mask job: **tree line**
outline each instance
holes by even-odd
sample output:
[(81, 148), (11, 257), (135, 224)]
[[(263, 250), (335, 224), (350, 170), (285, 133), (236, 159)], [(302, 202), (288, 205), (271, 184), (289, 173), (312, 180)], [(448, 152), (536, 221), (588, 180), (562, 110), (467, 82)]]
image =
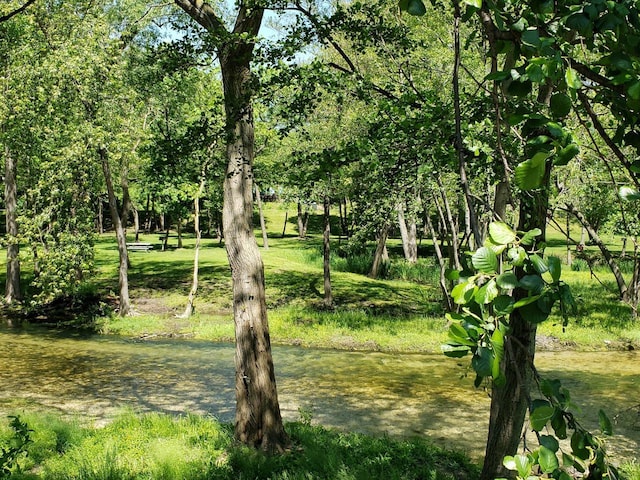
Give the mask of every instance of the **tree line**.
[[(430, 238), (441, 271), (440, 284), (448, 311), (458, 311), (455, 288), (474, 272), (464, 251), (492, 247), (491, 225), (500, 222), (514, 225), (515, 233), (540, 232), (525, 248), (529, 256), (543, 251), (548, 222), (569, 231), (560, 219), (577, 221), (601, 251), (616, 280), (620, 298), (637, 310), (640, 273), (637, 251), (640, 82), (640, 21), (636, 2), (479, 0), (374, 2), (239, 2), (233, 15), (204, 0), (175, 0), (175, 6), (132, 0), (101, 2), (31, 0), (11, 3), (0, 12), (0, 60), (3, 69), (0, 141), (4, 161), (7, 263), (6, 305), (22, 303), (20, 260), (26, 249), (33, 265), (32, 302), (46, 302), (79, 286), (92, 272), (96, 209), (106, 197), (119, 248), (119, 312), (129, 314), (127, 231), (131, 212), (158, 208), (176, 218), (177, 225), (194, 213), (197, 236), (201, 206), (218, 216), (233, 278), (234, 321), (236, 328), (236, 437), (266, 451), (282, 451), (289, 444), (279, 411), (269, 337), (263, 267), (252, 224), (255, 199), (260, 199), (259, 186), (276, 187), (298, 207), (298, 234), (304, 237), (309, 206), (322, 204), (324, 217), (325, 303), (332, 304), (329, 261), (331, 209), (338, 209), (345, 254), (368, 250), (373, 241), (371, 277), (377, 277), (386, 257), (386, 241), (391, 229), (399, 230), (407, 262), (417, 261), (419, 236)], [(490, 428), (482, 479), (504, 474), (503, 457), (515, 453), (530, 406), (536, 324), (529, 318), (549, 315), (542, 304), (530, 303), (526, 310), (517, 307), (505, 318), (504, 381), (493, 385)], [(633, 273), (630, 279), (621, 274), (620, 258), (610, 251), (597, 232), (607, 223), (628, 240)], [(514, 266), (516, 300), (532, 295), (521, 283), (530, 271)], [(278, 22), (278, 34), (265, 39), (263, 25)], [(266, 12), (280, 13), (265, 22)]]

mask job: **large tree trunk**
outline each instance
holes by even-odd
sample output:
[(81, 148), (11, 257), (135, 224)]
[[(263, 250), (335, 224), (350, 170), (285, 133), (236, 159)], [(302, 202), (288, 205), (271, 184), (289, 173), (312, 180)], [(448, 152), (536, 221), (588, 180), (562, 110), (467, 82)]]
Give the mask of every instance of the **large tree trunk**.
[(261, 193), (258, 185), (255, 182), (254, 184), (256, 196), (256, 201), (258, 206), (260, 223), (263, 242), (263, 247), (266, 251), (269, 247), (268, 242), (268, 238), (263, 210), (262, 205)]
[(6, 217), (7, 251), (5, 303), (10, 304), (21, 301), (22, 296), (20, 285), (20, 268), (18, 235), (17, 210), (17, 162), (15, 158), (11, 153), (8, 147), (5, 147), (5, 201)]
[[(253, 48), (252, 44), (239, 41), (225, 45), (218, 51), (223, 80), (227, 135), (227, 168), (224, 184), (223, 229), (226, 249), (231, 270), (233, 287), (233, 303), (236, 343), (236, 380), (235, 384), (236, 398), (235, 436), (240, 442), (269, 451), (282, 451), (289, 442), (282, 421), (278, 400), (274, 367), (272, 358), (266, 305), (264, 271), (263, 264), (252, 226), (253, 204), (252, 185), (253, 177), (252, 166), (254, 155), (254, 128), (250, 86), (251, 81), (250, 62)], [(241, 6), (235, 26), (251, 36), (256, 35), (264, 12), (258, 8), (248, 11)]]
[(330, 197), (325, 193), (323, 204), (324, 231), (323, 234), (323, 250), (324, 284), (324, 303), (326, 307), (331, 307), (333, 303), (330, 269), (330, 235), (331, 231), (330, 226)]
[(112, 180), (107, 152), (104, 147), (100, 147), (98, 151), (100, 158), (107, 188), (111, 217), (115, 229), (119, 254), (119, 312), (120, 316), (127, 316), (131, 311), (128, 283), (128, 255), (126, 241), (126, 233), (119, 214)]
[[(523, 434), (524, 421), (531, 402), (530, 389), (533, 382), (533, 365), (535, 350), (536, 324), (530, 322), (521, 315), (521, 309), (516, 309), (509, 317), (509, 333), (505, 338), (505, 349), (502, 367), (505, 375), (505, 384), (501, 386), (492, 385), (490, 419), (485, 458), (480, 480), (491, 480), (501, 477), (510, 478), (511, 474), (502, 464), (504, 456), (515, 454)], [(547, 163), (544, 181), (540, 189), (533, 192), (523, 192), (520, 201), (518, 231), (528, 231), (538, 227), (542, 233), (538, 240), (543, 242), (545, 238), (549, 183), (551, 164)], [(517, 299), (527, 295), (526, 291), (518, 288), (515, 295)], [(520, 278), (526, 274), (522, 269), (517, 269), (515, 273)]]

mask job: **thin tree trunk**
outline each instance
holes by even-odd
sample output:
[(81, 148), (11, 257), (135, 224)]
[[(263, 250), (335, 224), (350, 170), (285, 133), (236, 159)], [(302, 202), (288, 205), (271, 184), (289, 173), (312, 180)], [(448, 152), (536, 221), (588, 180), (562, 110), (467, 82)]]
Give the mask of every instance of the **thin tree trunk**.
[(444, 212), (446, 215), (446, 222), (450, 237), (451, 257), (454, 269), (460, 270), (462, 269), (460, 259), (458, 244), (458, 229), (457, 224), (454, 220), (445, 189), (439, 176), (436, 177), (436, 178), (440, 191), (444, 206)]
[(288, 211), (285, 211), (285, 215), (283, 227), (282, 234), (282, 238), (286, 237), (285, 236), (287, 226), (288, 218)]
[(427, 214), (425, 219), (427, 227), (431, 236), (440, 270), (439, 282), (445, 301), (447, 312), (453, 312), (454, 308), (450, 295), (446, 277), (445, 275), (447, 266), (443, 255), (439, 245), (437, 235), (429, 215)]
[(263, 247), (265, 250), (269, 249), (268, 241), (268, 237), (266, 227), (265, 220), (263, 212), (261, 194), (258, 184), (254, 182), (254, 186), (256, 195), (256, 201), (258, 206), (260, 223), (263, 242)]
[(330, 268), (330, 203), (329, 195), (325, 194), (323, 204), (324, 231), (323, 236), (323, 255), (324, 277), (324, 303), (326, 307), (331, 307), (333, 303), (332, 294), (332, 290)]
[(177, 231), (177, 248), (181, 249), (182, 247), (183, 249), (182, 229), (182, 218), (178, 217), (176, 229)]
[(196, 240), (194, 256), (194, 261), (192, 285), (185, 310), (178, 318), (190, 318), (194, 311), (194, 304), (197, 293), (198, 287), (199, 261), (199, 255), (201, 243), (200, 216), (200, 198), (204, 190), (206, 179), (204, 174), (206, 169), (203, 170), (198, 191), (194, 199), (194, 227), (196, 236)]
[(417, 263), (417, 230), (415, 220), (412, 220), (408, 228), (404, 212), (404, 206), (401, 202), (397, 207), (398, 221), (401, 237), (404, 255), (406, 260), (410, 263)]
[(126, 243), (126, 234), (119, 215), (112, 179), (107, 152), (105, 147), (100, 147), (98, 151), (100, 158), (107, 188), (110, 210), (113, 224), (115, 229), (119, 254), (119, 312), (120, 316), (125, 316), (131, 313), (131, 307), (129, 295), (128, 280), (128, 255)]
[(567, 211), (576, 217), (583, 227), (588, 233), (592, 241), (598, 246), (610, 269), (616, 281), (619, 291), (619, 296), (621, 300), (627, 301), (628, 291), (628, 287), (616, 261), (611, 253), (584, 215), (571, 203), (566, 204)]
[(103, 204), (102, 199), (99, 195), (97, 200), (98, 206), (98, 214), (97, 223), (96, 227), (99, 234), (103, 234), (104, 232), (104, 219)]
[(377, 244), (371, 269), (368, 275), (369, 278), (376, 279), (379, 277), (380, 269), (384, 262), (384, 255), (386, 248), (386, 243), (388, 235), (389, 226), (388, 222), (385, 222), (380, 230), (378, 234)]
[(11, 153), (8, 147), (5, 147), (5, 202), (6, 216), (7, 252), (5, 302), (10, 304), (22, 301), (22, 294), (20, 286), (20, 280), (21, 276), (20, 269), (17, 212), (17, 162), (15, 158)]
[(506, 222), (506, 211), (510, 198), (509, 183), (505, 181), (502, 181), (495, 185), (495, 194), (493, 212), (495, 218), (499, 221)]

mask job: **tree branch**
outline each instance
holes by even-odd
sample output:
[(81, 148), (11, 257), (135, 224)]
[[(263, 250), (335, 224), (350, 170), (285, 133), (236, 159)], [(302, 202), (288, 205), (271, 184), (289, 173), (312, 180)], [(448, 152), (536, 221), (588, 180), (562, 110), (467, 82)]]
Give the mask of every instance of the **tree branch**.
[(27, 0), (25, 4), (24, 4), (20, 7), (12, 11), (5, 15), (1, 16), (0, 17), (0, 23), (1, 23), (10, 19), (14, 16), (19, 14), (26, 10), (31, 4), (35, 3), (36, 0)]
[(209, 4), (202, 0), (174, 0), (176, 5), (186, 12), (195, 21), (211, 33), (219, 35), (228, 34), (226, 27)]

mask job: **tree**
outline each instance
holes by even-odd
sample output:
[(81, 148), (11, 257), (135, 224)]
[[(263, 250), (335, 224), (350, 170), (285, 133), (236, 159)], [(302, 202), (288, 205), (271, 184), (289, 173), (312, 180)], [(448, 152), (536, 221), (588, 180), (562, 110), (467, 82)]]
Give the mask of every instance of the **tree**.
[(227, 165), (224, 183), (223, 226), (226, 250), (232, 274), (234, 316), (236, 343), (236, 402), (235, 435), (239, 441), (268, 451), (282, 451), (288, 442), (280, 412), (270, 342), (265, 295), (264, 268), (252, 227), (253, 201), (253, 189), (254, 127), (253, 123), (251, 62), (255, 42), (263, 17), (264, 9), (240, 1), (233, 29), (229, 31), (209, 4), (201, 0), (176, 0), (176, 4), (208, 32), (211, 41), (215, 43), (222, 75), (226, 121), (227, 151)]

